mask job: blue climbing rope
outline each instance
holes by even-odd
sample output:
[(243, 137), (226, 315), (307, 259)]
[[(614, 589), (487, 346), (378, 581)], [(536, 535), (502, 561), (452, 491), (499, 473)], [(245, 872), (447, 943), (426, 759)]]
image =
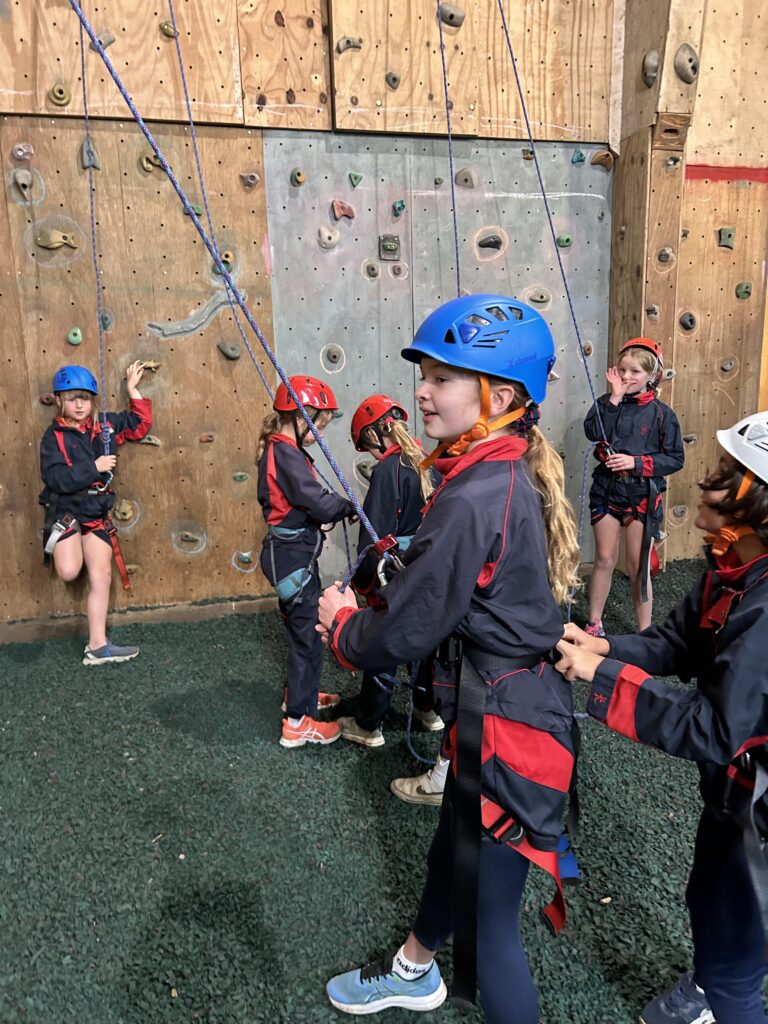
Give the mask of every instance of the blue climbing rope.
[[(92, 42), (93, 48), (99, 55), (126, 103), (139, 128), (157, 157), (170, 182), (218, 269), (222, 278), (231, 290), (237, 304), (302, 416), (354, 508), (356, 513), (374, 541), (379, 539), (359, 500), (328, 447), (309, 416), (305, 412), (296, 392), (249, 310), (238, 288), (221, 259), (221, 255), (204, 228), (189, 200), (130, 96), (83, 11), (78, 0), (69, 0), (71, 6)], [(246, 339), (245, 343), (251, 358), (255, 359), (251, 346)]]
[(437, 0), (437, 17), (439, 32), (446, 116), (449, 166), (455, 252), (457, 297), (461, 297), (460, 256), (456, 202), (452, 137), (451, 114), (449, 95), (449, 89), (441, 13), (441, 2)]

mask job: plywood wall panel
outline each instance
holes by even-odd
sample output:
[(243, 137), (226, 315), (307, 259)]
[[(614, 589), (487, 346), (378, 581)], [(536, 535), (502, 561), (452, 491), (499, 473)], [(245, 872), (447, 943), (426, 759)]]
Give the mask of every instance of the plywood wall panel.
[(689, 114), (693, 112), (697, 94), (698, 78), (688, 83), (675, 70), (675, 60), (680, 48), (687, 45), (692, 48), (691, 65), (696, 75), (700, 72), (704, 15), (707, 0), (671, 0), (662, 66), (660, 74), (660, 88), (658, 100), (658, 110), (663, 113)]
[[(643, 128), (651, 125), (655, 122), (661, 84), (665, 45), (670, 6), (670, 0), (627, 0), (625, 19), (625, 47), (621, 66), (623, 75), (621, 134), (622, 139), (627, 138)], [(643, 79), (643, 63), (646, 56), (654, 53), (659, 65), (655, 80), (648, 86)]]
[[(210, 259), (162, 171), (143, 172), (138, 163), (145, 144), (132, 124), (96, 123), (93, 137), (103, 166), (96, 174), (96, 202), (105, 307), (115, 318), (106, 340), (108, 408), (125, 407), (124, 368), (135, 358), (157, 359), (162, 365), (156, 374), (147, 373), (141, 391), (155, 401), (154, 433), (163, 446), (128, 445), (121, 450), (116, 490), (137, 505), (139, 513), (120, 533), (126, 560), (139, 566), (128, 595), (113, 584), (114, 604), (121, 607), (266, 593), (263, 576), (238, 572), (231, 564), (235, 551), (258, 551), (262, 526), (255, 499), (254, 445), (258, 426), (267, 407), (265, 392), (247, 356), (229, 363), (216, 348), (217, 342), (238, 340), (227, 308), (220, 309), (205, 325), (195, 323), (210, 302), (223, 297), (220, 279), (212, 272)], [(94, 280), (89, 248), (86, 175), (78, 163), (83, 127), (79, 122), (5, 119), (0, 136), (3, 153), (22, 137), (34, 145), (35, 189), (31, 205), (9, 202), (11, 249), (19, 270), (18, 288), (35, 444), (50, 419), (50, 411), (36, 405), (36, 395), (49, 389), (52, 372), (66, 361), (98, 365)], [(264, 174), (259, 132), (201, 128), (199, 141), (220, 248), (234, 252), (235, 276), (268, 339), (271, 335), (271, 306), (266, 271), (267, 234), (264, 186), (248, 191), (239, 180), (240, 171)], [(182, 127), (167, 126), (157, 132), (162, 148), (195, 202), (200, 201), (189, 137)], [(77, 249), (42, 250), (34, 240), (44, 228), (58, 226), (72, 231)], [(73, 590), (57, 582), (49, 611), (62, 614), (73, 607)], [(66, 332), (79, 325), (86, 339), (76, 350), (66, 343)], [(185, 320), (187, 334), (164, 338), (163, 330)], [(201, 535), (200, 548), (178, 538), (184, 531)], [(200, 443), (200, 434), (214, 433), (213, 444)], [(238, 471), (250, 474), (245, 482), (232, 479)]]
[(293, 0), (289, 3), (281, 3), (277, 0), (247, 0), (239, 5), (238, 22), (245, 122), (254, 126), (327, 130), (331, 127), (331, 102), (327, 7), (326, 0)]

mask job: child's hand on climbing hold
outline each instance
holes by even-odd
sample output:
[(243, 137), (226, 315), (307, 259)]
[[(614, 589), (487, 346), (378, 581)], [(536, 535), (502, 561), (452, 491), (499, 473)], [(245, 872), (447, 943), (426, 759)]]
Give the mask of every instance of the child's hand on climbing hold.
[(325, 590), (320, 598), (318, 608), (318, 623), (315, 628), (321, 635), (323, 642), (327, 645), (331, 627), (336, 616), (341, 609), (348, 607), (357, 610), (357, 603), (353, 592), (349, 588), (342, 593), (340, 589), (342, 583), (337, 581)]
[(623, 381), (618, 369), (616, 366), (609, 368), (606, 373), (606, 377), (610, 390), (610, 400), (612, 404), (619, 405), (631, 383), (629, 380)]
[(141, 380), (144, 373), (144, 366), (141, 360), (137, 360), (128, 367), (126, 372), (126, 376), (128, 393), (131, 398), (142, 398), (138, 390), (138, 385)]

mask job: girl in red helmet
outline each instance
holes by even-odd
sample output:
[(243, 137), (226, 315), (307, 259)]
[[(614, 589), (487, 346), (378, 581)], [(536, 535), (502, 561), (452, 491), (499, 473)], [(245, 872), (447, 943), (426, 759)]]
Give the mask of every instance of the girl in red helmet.
[[(352, 441), (357, 451), (369, 453), (375, 460), (363, 509), (379, 537), (396, 536), (401, 556), (406, 553), (421, 521), (423, 507), (436, 485), (437, 473), (420, 467), (425, 455), (422, 448), (411, 436), (405, 424), (408, 419), (406, 410), (393, 399), (383, 394), (374, 394), (365, 398), (354, 414), (351, 426)], [(343, 738), (368, 747), (384, 745), (381, 723), (391, 701), (391, 690), (378, 681), (375, 673), (364, 672), (355, 716), (339, 718)], [(430, 674), (427, 663), (422, 663), (414, 692), (414, 718), (428, 731), (437, 731), (444, 726), (434, 709)], [(353, 581), (354, 589), (367, 598), (368, 604), (374, 606), (382, 603), (375, 593), (379, 585), (377, 570), (379, 556), (371, 551), (361, 564)], [(358, 546), (358, 556), (371, 545), (372, 538), (361, 522)], [(396, 670), (394, 665), (381, 671), (390, 674)]]
[(625, 533), (626, 564), (631, 586), (632, 599), (640, 631), (650, 625), (652, 610), (650, 571), (652, 563), (659, 564), (652, 543), (659, 538), (663, 516), (662, 495), (666, 488), (666, 477), (682, 468), (684, 461), (683, 445), (679, 423), (673, 409), (658, 400), (657, 393), (663, 370), (663, 355), (660, 347), (650, 339), (636, 338), (622, 346), (618, 365), (606, 371), (610, 392), (599, 398), (586, 417), (584, 426), (587, 437), (596, 443), (595, 456), (598, 460), (589, 497), (591, 518), (595, 537), (595, 561), (590, 581), (588, 634), (603, 637), (602, 615), (610, 590), (623, 529)]
[[(306, 450), (316, 439), (284, 383), (276, 391), (272, 412), (264, 419), (257, 447), (258, 497), (268, 527), (261, 556), (261, 569), (276, 591), (288, 641), (288, 664), (281, 746), (292, 748), (310, 743), (329, 744), (341, 736), (339, 724), (318, 722), (315, 718), (317, 711), (339, 704), (339, 695), (318, 692), (324, 648), (314, 629), (321, 587), (317, 562), (324, 542), (320, 526), (350, 517), (355, 512), (349, 500), (324, 488), (315, 474), (312, 459)], [(289, 381), (317, 432), (321, 434), (339, 408), (329, 385), (311, 376), (293, 376)]]

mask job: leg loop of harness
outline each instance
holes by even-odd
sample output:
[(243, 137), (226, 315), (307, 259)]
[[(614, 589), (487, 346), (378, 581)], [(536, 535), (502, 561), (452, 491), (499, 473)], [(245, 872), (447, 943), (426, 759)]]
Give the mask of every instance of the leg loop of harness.
[(269, 547), (273, 586), (280, 602), (287, 606), (301, 603), (303, 592), (312, 579), (322, 543), (322, 534), (318, 531), (314, 550), (307, 566), (295, 570), (286, 576), (279, 579), (277, 574), (274, 542), (276, 538), (289, 541), (296, 539), (305, 533), (304, 529), (292, 530), (276, 527), (269, 527), (266, 542)]
[(107, 534), (112, 548), (114, 557), (120, 576), (123, 589), (130, 590), (130, 583), (125, 562), (122, 553), (119, 543), (118, 531), (108, 513), (102, 520), (102, 527)]

